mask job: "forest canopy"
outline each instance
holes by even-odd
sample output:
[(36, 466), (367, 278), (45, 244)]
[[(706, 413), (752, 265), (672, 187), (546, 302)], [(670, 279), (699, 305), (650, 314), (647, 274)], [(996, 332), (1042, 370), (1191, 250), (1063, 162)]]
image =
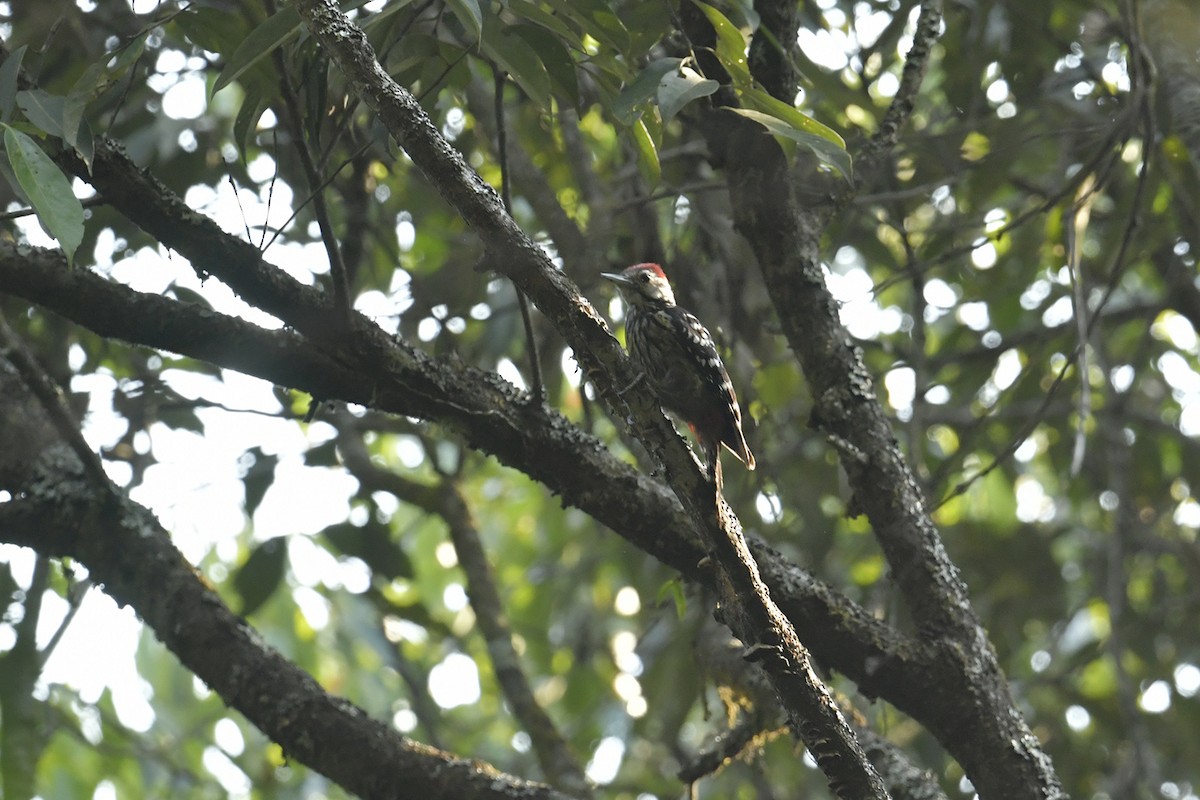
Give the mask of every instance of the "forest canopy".
[[(0, 796), (7, 798), (774, 798), (1196, 798), (1200, 784), (1200, 546), (1200, 283), (1191, 249), (1200, 239), (1200, 9), (1185, 0), (973, 0), (348, 0), (33, 3), (0, 1)], [(725, 453), (722, 489), (711, 484), (685, 420), (667, 415), (624, 349), (627, 309), (603, 274), (640, 262), (661, 263), (680, 303), (707, 326), (738, 395), (753, 472)]]

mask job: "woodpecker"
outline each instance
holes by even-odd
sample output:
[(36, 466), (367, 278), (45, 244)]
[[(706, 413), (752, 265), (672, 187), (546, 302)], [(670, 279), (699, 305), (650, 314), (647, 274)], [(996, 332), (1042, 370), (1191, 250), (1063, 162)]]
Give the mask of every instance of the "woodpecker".
[(710, 479), (720, 488), (721, 483), (719, 449), (722, 444), (752, 471), (756, 460), (747, 445), (741, 426), (741, 413), (734, 389), (710, 333), (696, 317), (676, 304), (673, 291), (663, 269), (655, 263), (641, 263), (629, 267), (618, 273), (602, 273), (603, 277), (615, 283), (626, 305), (625, 321), (627, 348), (635, 365), (646, 379), (662, 406), (676, 414), (689, 424), (703, 451)]

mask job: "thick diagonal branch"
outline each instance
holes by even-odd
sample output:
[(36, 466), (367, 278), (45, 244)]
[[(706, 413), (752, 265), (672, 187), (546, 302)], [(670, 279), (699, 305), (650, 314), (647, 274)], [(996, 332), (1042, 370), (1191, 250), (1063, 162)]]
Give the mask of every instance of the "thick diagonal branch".
[[(84, 270), (69, 269), (61, 252), (0, 243), (0, 291), (22, 297), (105, 336), (183, 354), (327, 398), (369, 405), (381, 411), (438, 422), (462, 436), (469, 445), (530, 476), (630, 541), (633, 545), (690, 578), (711, 584), (713, 573), (698, 566), (705, 554), (678, 500), (662, 485), (611, 454), (601, 442), (553, 411), (530, 406), (510, 383), (461, 363), (432, 359), (398, 341), (391, 341), (394, 351), (385, 362), (344, 362), (329, 356), (292, 331), (266, 331), (248, 322), (162, 296), (143, 294)], [(812, 640), (821, 661), (852, 678), (868, 695), (883, 696), (920, 719), (924, 694), (937, 685), (919, 650), (859, 606), (794, 565), (762, 541), (751, 536), (750, 547), (775, 600), (794, 624)]]
[(886, 791), (843, 718), (807, 665), (808, 656), (791, 625), (767, 593), (735, 517), (720, 504), (684, 443), (670, 428), (646, 387), (618, 395), (614, 388), (633, 384), (632, 367), (588, 302), (508, 216), (493, 191), (440, 134), (414, 97), (384, 72), (363, 32), (327, 0), (299, 0), (296, 5), (309, 29), (345, 75), (352, 89), (371, 107), (427, 180), (479, 235), (493, 263), (538, 305), (588, 370), (610, 409), (619, 415), (628, 406), (640, 439), (665, 468), (672, 488), (714, 555), (725, 580), (718, 581), (724, 603), (734, 611), (728, 618), (739, 638), (764, 646), (779, 655), (764, 662), (796, 728), (814, 751), (831, 785), (843, 797), (886, 797)]
[[(84, 470), (69, 441), (46, 421), (37, 452), (26, 453), (29, 473), (19, 485), (4, 484), (17, 495), (0, 506), (0, 540), (32, 548), (43, 556), (76, 558), (87, 567), (92, 579), (120, 604), (130, 604), (185, 666), (285, 750), (286, 755), (308, 765), (358, 796), (371, 800), (404, 796), (438, 798), (570, 800), (566, 794), (508, 775), (476, 760), (462, 759), (408, 739), (345, 700), (326, 693), (313, 678), (274, 650), (242, 619), (234, 615), (172, 543), (170, 536), (149, 510), (129, 500), (111, 481)], [(28, 439), (28, 432), (11, 430), (19, 422), (10, 415), (0, 415), (0, 442), (10, 442), (14, 433)], [(33, 393), (23, 386), (7, 383), (6, 402), (32, 402)]]
[[(838, 306), (825, 283), (819, 251), (821, 236), (831, 209), (806, 207), (797, 197), (796, 182), (773, 139), (717, 109), (704, 120), (705, 134), (727, 176), (737, 228), (753, 248), (788, 342), (801, 364), (814, 398), (813, 423), (843, 445), (838, 449), (854, 494), (850, 508), (867, 514), (896, 583), (927, 644), (941, 651), (938, 667), (945, 679), (943, 696), (955, 701), (931, 704), (930, 715), (939, 717), (934, 732), (961, 764), (983, 797), (1044, 799), (1064, 796), (1051, 763), (1017, 708), (990, 642), (970, 603), (967, 588), (943, 546), (913, 474), (900, 449), (858, 349), (841, 322)], [(910, 65), (905, 72), (905, 99), (890, 110), (888, 130), (867, 148), (868, 161), (893, 147), (900, 124), (907, 118), (941, 19), (938, 0), (925, 0)], [(712, 33), (688, 31), (693, 41)]]

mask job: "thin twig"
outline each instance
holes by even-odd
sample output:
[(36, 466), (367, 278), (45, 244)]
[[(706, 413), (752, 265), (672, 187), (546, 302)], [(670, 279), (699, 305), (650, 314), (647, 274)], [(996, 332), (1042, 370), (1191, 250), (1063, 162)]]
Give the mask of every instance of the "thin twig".
[(963, 494), (977, 481), (985, 477), (1005, 462), (1020, 446), (1042, 420), (1043, 414), (1050, 404), (1071, 369), (1077, 362), (1077, 352), (1073, 351), (1069, 358), (1064, 363), (1038, 407), (1028, 420), (1012, 438), (1002, 452), (996, 455), (988, 465), (956, 485), (954, 489), (929, 510), (931, 514), (953, 499)]
[[(7, 212), (0, 213), (0, 222), (9, 221), (29, 216), (33, 216), (37, 214), (35, 210), (27, 207)], [(85, 208), (95, 207), (105, 205), (107, 201), (101, 196), (97, 195), (92, 197), (80, 200), (81, 205)]]
[[(374, 141), (368, 140), (349, 156), (336, 168), (317, 186), (310, 190), (309, 194), (295, 209), (286, 221), (275, 232), (265, 246), (260, 247), (260, 252), (266, 252), (295, 219), (303, 208), (314, 201), (315, 197), (331, 184), (345, 167), (352, 163), (373, 145)], [(460, 63), (469, 54), (465, 51), (453, 61), (448, 63), (446, 68), (428, 88), (417, 97), (418, 102), (423, 101), (428, 94), (437, 89), (452, 69)], [(327, 151), (322, 157), (322, 164), (327, 158), (331, 151)], [(354, 102), (358, 102), (357, 97)]]
[(48, 642), (39, 653), (40, 662), (43, 668), (60, 642), (81, 608), (83, 599), (93, 585), (89, 579), (82, 581), (72, 581), (67, 590), (68, 610)]
[[(370, 490), (387, 492), (401, 501), (441, 518), (446, 525), (460, 565), (466, 577), (468, 596), (491, 660), (497, 681), (513, 715), (530, 736), (534, 752), (543, 771), (551, 783), (579, 797), (589, 797), (591, 793), (584, 771), (562, 734), (546, 711), (537, 701), (512, 639), (512, 631), (472, 512), (455, 479), (443, 472), (437, 486), (421, 483), (373, 464), (365, 446), (356, 420), (345, 414), (340, 421), (337, 443), (339, 452), (349, 472)], [(426, 448), (429, 454), (434, 452), (431, 442)]]
[(129, 74), (129, 79), (122, 91), (121, 94), (110, 115), (106, 132), (111, 133), (113, 127), (116, 123), (117, 117), (124, 105), (128, 97), (130, 91), (136, 80), (136, 75), (145, 53), (144, 49), (137, 57), (130, 69)]
[[(311, 189), (309, 194), (295, 209), (285, 222), (277, 228), (270, 240), (266, 242), (265, 246), (260, 246), (260, 252), (266, 252), (295, 219), (303, 208), (307, 206), (320, 193), (333, 182), (343, 169), (368, 150), (373, 143), (369, 141), (359, 147), (354, 153), (349, 156), (337, 167), (315, 188)], [(264, 235), (267, 228), (264, 225)]]
[(1085, 237), (1090, 219), (1091, 206), (1099, 191), (1093, 176), (1088, 176), (1080, 186), (1077, 199), (1068, 211), (1065, 227), (1068, 261), (1068, 270), (1071, 282), (1073, 311), (1078, 335), (1078, 351), (1080, 382), (1080, 390), (1073, 453), (1070, 466), (1070, 476), (1077, 476), (1081, 470), (1086, 449), (1087, 433), (1087, 422), (1091, 415), (1091, 388), (1089, 376), (1089, 349), (1087, 335), (1089, 327), (1085, 280), (1081, 267), (1081, 239)]
[(227, 172), (226, 178), (234, 193), (234, 197), (240, 213), (243, 223), (247, 241), (252, 241), (253, 237), (246, 213), (241, 201), (239, 192), (239, 188), (232, 174)]
[(467, 591), (499, 683), (514, 714), (529, 735), (540, 765), (552, 784), (581, 797), (591, 796), (590, 788), (581, 765), (547, 712), (537, 701), (512, 639), (512, 634), (495, 581), (494, 575), (469, 508), (457, 485), (449, 480), (441, 482), (439, 494), (439, 513), (447, 525), (459, 563), (467, 577)]
[[(507, 130), (503, 99), (506, 77), (503, 71), (493, 65), (495, 96), (495, 120), (497, 132), (497, 149), (500, 174), (500, 194), (506, 212), (512, 217), (511, 189), (508, 165), (507, 144)], [(522, 290), (514, 284), (525, 335), (530, 366), (531, 399), (537, 406), (545, 401), (545, 387), (542, 379), (538, 348), (535, 337), (528, 299)]]
[(899, 86), (879, 126), (877, 133), (867, 142), (858, 155), (858, 168), (856, 172), (856, 189), (860, 188), (865, 176), (895, 148), (901, 130), (912, 115), (942, 23), (942, 0), (922, 0), (911, 47), (906, 55)]
[[(319, 187), (325, 185), (319, 171), (305, 135), (298, 95), (292, 82), (282, 51), (278, 49), (271, 53), (278, 73), (285, 110), (295, 143), (295, 147), (312, 193), (313, 209), (329, 261), (333, 286), (334, 304), (348, 325), (351, 313), (349, 297), (349, 280), (323, 192)], [(267, 7), (272, 14), (277, 9), (274, 0), (268, 0)]]
[[(279, 165), (278, 150), (279, 146), (278, 135), (278, 126), (272, 128), (272, 161), (274, 166), (272, 176), (268, 186), (268, 191), (264, 219), (264, 223), (259, 242), (259, 250), (262, 252), (268, 228), (267, 224), (269, 220), (273, 202), (274, 191), (279, 177)], [(324, 187), (330, 182), (325, 180), (315, 192), (323, 191)]]

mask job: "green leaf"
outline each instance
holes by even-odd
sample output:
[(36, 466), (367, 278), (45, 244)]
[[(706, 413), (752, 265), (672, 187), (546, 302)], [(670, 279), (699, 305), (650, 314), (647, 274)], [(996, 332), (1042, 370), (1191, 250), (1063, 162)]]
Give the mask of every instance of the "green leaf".
[(82, 119), (77, 129), (76, 140), (74, 146), (90, 175), (94, 159), (94, 134), (87, 120)]
[(483, 27), (483, 16), (478, 0), (447, 0), (447, 4), (451, 9), (455, 16), (471, 36), (473, 42), (478, 42), (482, 39)]
[(558, 37), (568, 48), (584, 52), (581, 37), (568, 26), (560, 17), (548, 12), (536, 3), (525, 0), (508, 0), (507, 4), (510, 11), (525, 22), (540, 26)]
[(90, 65), (70, 89), (63, 104), (62, 117), (63, 138), (67, 145), (79, 151), (79, 138), (84, 129), (84, 114), (106, 73), (105, 66), (101, 61)]
[(717, 38), (715, 53), (730, 76), (733, 86), (738, 89), (746, 89), (754, 86), (746, 57), (746, 41), (740, 30), (717, 9), (698, 0), (693, 0), (695, 4), (706, 15), (716, 34)]
[(547, 0), (547, 4), (559, 15), (575, 24), (579, 29), (606, 47), (621, 54), (626, 54), (630, 45), (631, 37), (624, 25), (603, 0)]
[(329, 61), (321, 50), (313, 50), (310, 58), (305, 60), (301, 66), (302, 74), (307, 76), (303, 86), (305, 94), (305, 108), (304, 123), (308, 137), (314, 147), (320, 147), (322, 126), (325, 121), (329, 86), (328, 73)]
[[(360, 19), (360, 23), (364, 32), (373, 32), (376, 28), (384, 23), (394, 15), (408, 7), (414, 0), (391, 0), (385, 7), (365, 19)], [(343, 7), (343, 11), (349, 10)]]
[(180, 285), (173, 281), (163, 292), (168, 296), (173, 296), (182, 302), (192, 304), (202, 309), (213, 310), (212, 302), (204, 295), (194, 290)]
[(237, 79), (261, 60), (272, 53), (301, 29), (299, 14), (293, 5), (289, 5), (276, 13), (249, 33), (237, 48), (214, 83), (211, 94), (214, 95), (230, 83)]
[(681, 580), (677, 578), (665, 582), (659, 589), (655, 603), (661, 605), (667, 597), (670, 597), (675, 607), (677, 618), (681, 620), (685, 618), (687, 607), (687, 600), (683, 588)]
[(345, 555), (359, 558), (371, 568), (372, 572), (390, 581), (399, 578), (412, 578), (415, 574), (413, 565), (409, 557), (393, 538), (389, 526), (373, 519), (361, 528), (348, 523), (337, 524), (325, 529), (323, 533), (335, 548)]
[(636, 78), (623, 88), (611, 107), (614, 117), (623, 124), (631, 125), (638, 115), (635, 111), (639, 105), (655, 97), (661, 80), (667, 74), (678, 69), (682, 62), (680, 58), (663, 58), (654, 61), (647, 65)]
[(175, 17), (175, 22), (181, 29), (187, 39), (204, 50), (213, 53), (222, 53), (236, 48), (238, 26), (231, 16), (211, 8), (191, 8)]
[(498, 18), (489, 17), (489, 24), (483, 28), (482, 51), (512, 77), (540, 108), (550, 107), (551, 81), (546, 68), (536, 54), (521, 37), (499, 24)]
[(658, 154), (658, 148), (651, 135), (644, 119), (637, 119), (631, 127), (638, 159), (639, 170), (650, 185), (657, 185), (661, 178), (661, 165)]
[(264, 454), (260, 447), (254, 447), (247, 451), (248, 455), (254, 459), (253, 463), (249, 468), (243, 478), (245, 497), (245, 509), (248, 516), (252, 516), (275, 479), (275, 468), (278, 461), (278, 456)]
[(837, 132), (790, 105), (757, 88), (752, 88), (740, 92), (741, 99), (748, 105), (758, 110), (780, 119), (799, 130), (803, 130), (826, 139), (844, 151), (846, 148), (845, 141)]
[(284, 575), (287, 555), (286, 538), (278, 537), (266, 541), (254, 548), (247, 559), (234, 576), (232, 581), (234, 589), (241, 598), (240, 615), (248, 616), (260, 608), (270, 597), (278, 587)]
[(849, 181), (852, 176), (852, 159), (847, 151), (821, 136), (798, 129), (778, 118), (752, 109), (730, 108), (731, 111), (760, 124), (775, 136), (806, 146), (817, 156), (819, 160), (837, 170)]
[(204, 427), (194, 408), (176, 407), (172, 408), (160, 408), (158, 416), (158, 421), (170, 428), (176, 430), (186, 430), (203, 435)]
[(41, 89), (20, 91), (17, 95), (15, 100), (27, 119), (40, 130), (49, 135), (62, 138), (63, 130), (62, 126), (64, 103), (64, 97), (52, 95)]
[(669, 121), (688, 103), (696, 99), (711, 95), (719, 89), (718, 81), (705, 78), (689, 67), (681, 66), (677, 71), (668, 73), (661, 78), (657, 90), (658, 105), (664, 122)]
[(560, 96), (574, 107), (578, 107), (580, 100), (578, 83), (575, 63), (568, 50), (554, 34), (540, 27), (522, 24), (513, 26), (512, 31), (526, 42), (536, 54), (547, 71), (554, 89)]
[(108, 71), (115, 77), (119, 75), (127, 68), (135, 63), (143, 53), (150, 31), (146, 30), (117, 51), (116, 59)]
[(18, 87), (18, 77), (23, 57), (28, 47), (23, 45), (8, 56), (0, 67), (0, 121), (6, 122), (10, 120), (15, 104)]
[(307, 467), (341, 467), (341, 462), (337, 452), (336, 439), (331, 439), (321, 444), (311, 447), (303, 453), (304, 462)]
[(241, 106), (236, 116), (233, 128), (234, 140), (242, 155), (243, 160), (248, 159), (248, 150), (257, 131), (257, 125), (266, 109), (268, 101), (256, 87), (247, 89)]
[(84, 230), (84, 217), (82, 205), (72, 192), (70, 181), (37, 144), (27, 135), (5, 124), (4, 129), (4, 141), (9, 163), (20, 188), (28, 199), (43, 226), (57, 239), (70, 264), (77, 248), (82, 241)]

